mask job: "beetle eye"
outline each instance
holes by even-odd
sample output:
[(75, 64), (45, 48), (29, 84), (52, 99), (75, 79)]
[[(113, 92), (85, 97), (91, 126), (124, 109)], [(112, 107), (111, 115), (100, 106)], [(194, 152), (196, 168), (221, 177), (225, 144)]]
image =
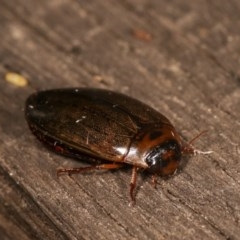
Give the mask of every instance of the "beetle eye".
[(178, 165), (181, 158), (181, 149), (179, 143), (174, 140), (169, 140), (151, 150), (149, 154), (147, 155), (146, 162), (149, 166), (148, 171), (162, 175), (166, 175), (174, 173)]

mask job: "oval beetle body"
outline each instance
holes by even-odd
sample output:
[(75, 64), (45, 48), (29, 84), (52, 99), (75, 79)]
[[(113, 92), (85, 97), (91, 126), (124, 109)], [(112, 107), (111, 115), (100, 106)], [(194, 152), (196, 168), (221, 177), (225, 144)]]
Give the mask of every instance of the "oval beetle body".
[(131, 182), (130, 193), (132, 200), (134, 200), (133, 191), (136, 184), (137, 169), (145, 169), (154, 175), (167, 176), (173, 174), (178, 167), (183, 153), (193, 153), (193, 148), (184, 146), (183, 142), (173, 126), (167, 118), (152, 108), (137, 100), (122, 94), (106, 90), (82, 88), (75, 88), (73, 89), (60, 89), (41, 91), (33, 94), (27, 99), (25, 113), (27, 121), (32, 132), (36, 135), (38, 139), (50, 146), (56, 151), (68, 156), (91, 161), (93, 165), (89, 167), (62, 169), (58, 170), (58, 174), (65, 173), (76, 173), (96, 169), (114, 169), (119, 168), (125, 164), (129, 164), (133, 166), (132, 178)]

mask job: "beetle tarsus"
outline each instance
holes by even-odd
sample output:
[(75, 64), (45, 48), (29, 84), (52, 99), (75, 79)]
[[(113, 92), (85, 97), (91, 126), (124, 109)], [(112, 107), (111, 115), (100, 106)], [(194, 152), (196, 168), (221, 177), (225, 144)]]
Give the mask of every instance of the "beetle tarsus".
[(214, 152), (210, 150), (208, 151), (203, 151), (195, 149), (194, 148), (193, 154), (196, 155), (201, 154), (205, 155), (213, 153)]
[(157, 181), (158, 175), (154, 174), (153, 176), (152, 174), (151, 180), (153, 181), (151, 181), (154, 188), (157, 189), (157, 184), (158, 182)]
[(135, 199), (134, 190), (136, 186), (134, 184), (130, 183), (130, 193), (131, 201), (130, 206), (134, 206), (135, 204), (136, 199), (135, 201)]
[(132, 205), (132, 207), (135, 203), (135, 199), (134, 190), (136, 186), (137, 174), (137, 168), (135, 165), (132, 169), (132, 173), (130, 185), (130, 194)]

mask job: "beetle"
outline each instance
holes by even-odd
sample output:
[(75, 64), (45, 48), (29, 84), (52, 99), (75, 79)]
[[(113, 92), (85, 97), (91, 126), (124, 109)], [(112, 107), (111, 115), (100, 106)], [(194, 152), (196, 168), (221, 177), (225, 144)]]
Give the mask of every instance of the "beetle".
[(146, 170), (152, 174), (155, 187), (158, 175), (163, 177), (171, 175), (175, 173), (184, 154), (193, 154), (195, 151), (191, 145), (194, 139), (190, 143), (185, 143), (179, 135), (169, 120), (163, 115), (149, 106), (137, 100), (122, 94), (107, 90), (88, 88), (72, 88), (70, 89), (56, 89), (37, 92), (29, 96), (26, 102), (25, 113), (26, 119), (31, 130), (37, 138), (57, 152), (66, 156), (72, 157), (90, 162), (91, 166), (85, 167), (62, 169), (57, 170), (58, 175), (66, 173), (70, 174), (83, 172), (96, 169), (117, 169), (122, 167), (127, 164), (132, 165), (132, 175), (130, 185), (130, 196), (133, 203), (135, 201), (134, 190), (136, 186), (137, 171), (141, 169)]

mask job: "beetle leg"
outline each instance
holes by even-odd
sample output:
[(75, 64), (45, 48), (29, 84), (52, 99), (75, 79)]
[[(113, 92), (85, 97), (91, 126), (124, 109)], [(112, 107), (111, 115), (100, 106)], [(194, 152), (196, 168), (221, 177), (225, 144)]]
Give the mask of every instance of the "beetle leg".
[(214, 152), (210, 150), (208, 151), (203, 151), (195, 149), (194, 150), (193, 154), (195, 155), (200, 154), (204, 154), (205, 155), (206, 154), (210, 154)]
[(150, 177), (152, 177), (152, 184), (155, 189), (157, 188), (157, 179), (158, 175), (156, 174), (154, 174)]
[(132, 173), (130, 185), (130, 195), (133, 205), (135, 202), (135, 198), (134, 193), (133, 193), (136, 186), (137, 172), (138, 168), (135, 166), (133, 166), (132, 171)]
[(210, 154), (214, 152), (210, 150), (211, 151), (203, 151), (192, 148), (194, 147), (188, 146), (183, 146), (181, 150), (182, 154), (186, 155), (191, 154), (195, 155), (200, 154)]
[(194, 148), (193, 147), (189, 145), (186, 145), (181, 148), (181, 153), (185, 155), (194, 154)]
[(108, 169), (108, 170), (121, 168), (124, 164), (113, 163), (111, 164), (103, 164), (91, 166), (85, 167), (73, 168), (59, 169), (57, 170), (57, 174), (58, 176), (64, 174), (68, 174), (68, 175), (81, 173), (83, 172), (87, 172), (93, 170), (99, 170)]
[[(182, 154), (186, 155), (191, 154), (197, 155), (195, 154), (198, 153), (198, 151), (196, 151), (192, 145), (193, 142), (195, 141), (201, 136), (205, 134), (206, 134), (207, 130), (201, 132), (186, 144), (183, 145), (181, 150)], [(208, 154), (210, 151), (207, 152), (207, 153)]]
[(124, 166), (124, 164), (114, 163), (110, 163), (112, 164), (102, 164), (94, 166), (97, 168), (94, 168), (99, 170), (102, 169), (108, 169), (108, 170), (112, 169), (116, 169), (120, 168)]

